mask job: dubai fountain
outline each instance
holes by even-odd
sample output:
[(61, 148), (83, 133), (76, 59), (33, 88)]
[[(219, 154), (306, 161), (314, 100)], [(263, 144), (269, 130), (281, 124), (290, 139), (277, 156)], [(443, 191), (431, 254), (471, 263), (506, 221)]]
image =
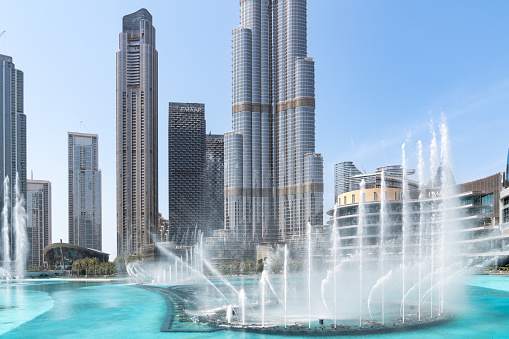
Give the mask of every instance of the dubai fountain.
[[(29, 248), (26, 229), (26, 222), (27, 218), (24, 199), (21, 193), (19, 175), (16, 175), (14, 190), (14, 194), (15, 203), (11, 210), (10, 196), (10, 189), (11, 185), (9, 177), (6, 176), (3, 183), (4, 201), (1, 217), (2, 259), (2, 267), (0, 267), (0, 280), (20, 279), (24, 277), (26, 269), (27, 256)], [(11, 241), (14, 241), (14, 262), (11, 257)]]
[[(454, 279), (468, 270), (471, 264), (454, 255), (457, 221), (454, 214), (457, 203), (450, 174), (449, 140), (445, 117), (440, 125), (440, 149), (436, 134), (432, 132), (429, 168), (435, 174), (428, 186), (424, 184), (425, 165), (421, 141), (417, 143), (418, 177), (417, 189), (409, 187), (406, 144), (402, 145), (402, 174), (400, 200), (388, 199), (387, 175), (382, 171), (380, 179), (379, 209), (374, 212), (366, 199), (366, 182), (361, 180), (357, 208), (357, 224), (340, 226), (339, 206), (335, 205), (333, 222), (325, 235), (329, 242), (318, 242), (319, 232), (311, 225), (307, 225), (307, 232), (298, 244), (282, 244), (274, 248), (267, 258), (261, 275), (248, 277), (223, 277), (208, 260), (203, 246), (203, 235), (198, 232), (194, 236), (196, 245), (182, 254), (177, 254), (158, 244), (159, 250), (165, 259), (148, 265), (142, 261), (128, 264), (128, 273), (143, 287), (161, 293), (167, 302), (168, 314), (160, 331), (174, 332), (226, 330), (285, 335), (340, 335), (386, 333), (436, 326), (453, 318), (458, 289)], [(373, 214), (378, 215), (378, 222), (373, 222)]]

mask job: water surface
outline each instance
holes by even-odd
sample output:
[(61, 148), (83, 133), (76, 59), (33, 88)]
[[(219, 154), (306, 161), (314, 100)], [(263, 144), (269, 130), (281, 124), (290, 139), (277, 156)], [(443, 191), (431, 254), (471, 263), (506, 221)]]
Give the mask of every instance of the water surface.
[[(0, 336), (11, 338), (39, 338), (48, 336), (66, 338), (145, 338), (278, 338), (278, 336), (267, 336), (223, 331), (211, 333), (161, 333), (160, 328), (166, 314), (166, 303), (160, 294), (133, 286), (98, 282), (74, 282), (50, 279), (45, 281), (8, 284), (0, 284)], [(376, 338), (503, 338), (509, 336), (509, 277), (499, 276), (475, 276), (466, 278), (464, 304), (456, 305), (457, 319), (447, 324), (424, 330), (369, 337)]]

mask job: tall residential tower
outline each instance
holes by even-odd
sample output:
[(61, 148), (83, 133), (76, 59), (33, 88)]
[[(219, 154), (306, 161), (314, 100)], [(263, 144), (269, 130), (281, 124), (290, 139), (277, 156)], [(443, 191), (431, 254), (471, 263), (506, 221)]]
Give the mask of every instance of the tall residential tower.
[(98, 165), (98, 138), (97, 134), (89, 134), (68, 132), (68, 213), (69, 243), (88, 248), (102, 251), (102, 221), (101, 198), (101, 172)]
[(136, 12), (123, 17), (123, 26), (119, 38), (119, 49), (117, 53), (116, 116), (117, 149), (116, 153), (117, 173), (117, 254), (133, 254), (140, 253), (144, 245), (151, 243), (158, 230), (158, 74), (158, 54), (155, 48), (155, 29), (152, 23), (152, 15), (145, 9), (141, 9)]
[[(23, 102), (24, 95), (23, 78), (23, 72), (15, 68), (11, 57), (0, 54), (0, 170), (0, 209), (10, 221), (1, 224), (8, 226), (0, 232), (1, 241), (0, 245), (2, 249), (0, 255), (1, 261), (15, 260), (15, 216), (14, 209), (16, 202), (16, 178), (20, 179), (18, 200), (24, 205), (26, 201), (26, 119)], [(8, 190), (8, 194), (4, 195), (6, 189)]]
[(30, 246), (30, 250), (28, 256), (28, 262), (27, 266), (30, 268), (37, 268), (43, 266), (44, 260), (43, 249), (52, 242), (52, 226), (51, 203), (51, 182), (42, 180), (27, 180), (27, 233)]
[(240, 26), (233, 30), (232, 100), (233, 130), (225, 135), (225, 229), (242, 238), (260, 242), (286, 241), (304, 234), (308, 222), (314, 225), (323, 223), (323, 160), (320, 154), (315, 153), (315, 111), (314, 60), (307, 57), (307, 17), (306, 0), (240, 0)]

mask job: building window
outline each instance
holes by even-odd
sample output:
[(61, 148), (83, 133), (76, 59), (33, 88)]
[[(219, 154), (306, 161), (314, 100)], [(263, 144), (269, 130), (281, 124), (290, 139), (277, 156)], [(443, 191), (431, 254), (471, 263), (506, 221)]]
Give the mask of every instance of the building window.
[(508, 223), (509, 221), (509, 209), (507, 208), (503, 210), (503, 223)]
[(355, 196), (356, 195), (352, 194), (352, 204), (355, 203)]
[(374, 192), (374, 200), (372, 201), (377, 201), (377, 194), (378, 193)]

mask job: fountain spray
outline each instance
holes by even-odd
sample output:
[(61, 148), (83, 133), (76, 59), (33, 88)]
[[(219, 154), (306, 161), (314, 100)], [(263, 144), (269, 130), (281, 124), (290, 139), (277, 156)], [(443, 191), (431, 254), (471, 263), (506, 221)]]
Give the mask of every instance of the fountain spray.
[(359, 203), (358, 220), (359, 258), (359, 327), (362, 328), (362, 297), (363, 287), (362, 289), (363, 279), (362, 273), (363, 267), (363, 241), (364, 235), (365, 201), (365, 181), (366, 180), (362, 179), (360, 185), (360, 192)]
[[(384, 277), (385, 273), (385, 269), (384, 265), (385, 257), (385, 244), (386, 222), (386, 213), (387, 196), (385, 176), (385, 171), (386, 170), (382, 169), (381, 178), (381, 189), (380, 204), (381, 202), (380, 211), (380, 247), (380, 264), (381, 272), (380, 276)], [(382, 324), (385, 324), (385, 288), (382, 283), (381, 300), (381, 304)]]
[[(11, 260), (10, 255), (9, 232), (9, 215), (8, 211), (9, 201), (9, 189), (10, 185), (8, 176), (6, 176), (4, 180), (3, 189), (4, 187), (4, 204), (2, 212), (2, 222), (3, 254), (3, 261), (7, 266)], [(5, 267), (6, 271), (10, 271), (10, 267)]]
[(308, 222), (307, 228), (308, 238), (308, 316), (309, 328), (311, 328), (311, 276), (312, 254), (312, 228), (310, 223)]
[(405, 323), (405, 309), (404, 300), (405, 294), (406, 258), (407, 242), (409, 238), (408, 233), (409, 229), (409, 225), (408, 217), (409, 211), (408, 204), (409, 196), (407, 172), (407, 166), (405, 150), (405, 142), (402, 146), (402, 159), (403, 181), (402, 185), (403, 187), (402, 212), (403, 223), (402, 224), (402, 310), (401, 315), (402, 319), (402, 323)]
[(15, 248), (16, 260), (16, 273), (19, 277), (23, 277), (25, 271), (27, 258), (28, 246), (28, 242), (26, 230), (26, 212), (24, 204), (25, 204), (24, 199), (21, 193), (19, 173), (16, 174), (15, 190), (16, 194), (15, 209), (15, 220), (16, 244)]
[[(423, 245), (422, 241), (423, 237), (423, 231), (424, 223), (423, 219), (424, 217), (424, 213), (421, 213), (419, 220), (419, 252), (418, 275), (418, 296), (419, 300), (418, 305), (418, 317), (419, 323), (421, 320), (421, 287), (422, 273), (423, 249)], [(424, 188), (423, 183), (424, 172), (423, 174), (424, 166), (422, 144), (420, 140), (418, 142), (418, 170), (419, 192), (419, 210), (424, 212), (424, 205), (422, 201), (424, 197), (422, 192)]]
[(287, 284), (288, 264), (288, 253), (287, 244), (285, 244), (284, 247), (284, 323), (285, 329), (287, 326)]

